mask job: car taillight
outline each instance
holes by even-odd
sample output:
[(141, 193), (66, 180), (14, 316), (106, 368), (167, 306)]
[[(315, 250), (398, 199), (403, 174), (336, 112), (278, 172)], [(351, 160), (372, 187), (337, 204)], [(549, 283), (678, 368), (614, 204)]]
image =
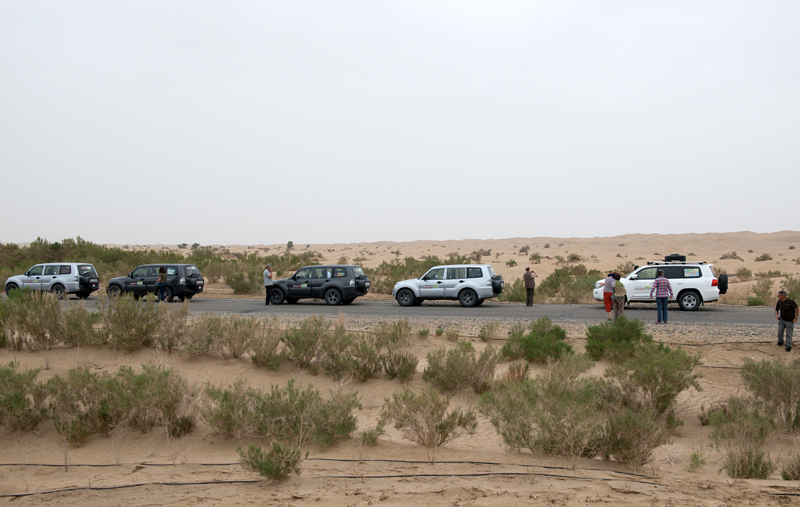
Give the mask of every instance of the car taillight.
[(714, 287), (718, 286), (718, 281), (715, 277), (713, 280), (712, 278), (712, 287)]
[(185, 277), (184, 279), (183, 277), (179, 279), (179, 283), (180, 285), (184, 285), (185, 283)]
[(356, 284), (355, 280), (353, 279), (351, 279), (349, 283), (349, 286), (354, 287)]

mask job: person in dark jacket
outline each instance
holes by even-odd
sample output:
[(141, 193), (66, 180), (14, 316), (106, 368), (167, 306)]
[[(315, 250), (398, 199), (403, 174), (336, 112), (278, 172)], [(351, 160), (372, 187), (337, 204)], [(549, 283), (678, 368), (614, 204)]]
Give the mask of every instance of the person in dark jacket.
[(778, 292), (778, 299), (775, 310), (776, 317), (778, 321), (778, 346), (785, 346), (785, 351), (790, 352), (792, 348), (793, 332), (794, 323), (797, 322), (800, 311), (796, 302), (788, 297), (786, 291), (782, 290)]

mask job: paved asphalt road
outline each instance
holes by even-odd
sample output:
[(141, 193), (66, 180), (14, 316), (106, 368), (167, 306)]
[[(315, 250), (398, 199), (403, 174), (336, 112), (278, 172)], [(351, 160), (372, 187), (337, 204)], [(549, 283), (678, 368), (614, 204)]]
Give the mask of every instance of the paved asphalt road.
[[(393, 301), (356, 301), (350, 305), (329, 306), (321, 301), (302, 301), (292, 305), (265, 306), (262, 300), (252, 299), (221, 299), (197, 298), (190, 303), (191, 313), (216, 312), (252, 315), (322, 315), (334, 317), (340, 313), (356, 316), (399, 318), (409, 317), (414, 318), (491, 318), (509, 320), (525, 320), (548, 316), (553, 320), (588, 321), (603, 321), (606, 317), (602, 304), (579, 304), (575, 305), (539, 304), (529, 308), (522, 304), (496, 303), (486, 302), (481, 307), (463, 308), (456, 302), (426, 303), (418, 307), (402, 307)], [(680, 311), (677, 305), (670, 305), (669, 320), (675, 323), (708, 324), (769, 325), (776, 324), (773, 307), (744, 307), (709, 304), (693, 312)], [(656, 309), (654, 304), (635, 304), (625, 310), (626, 317), (650, 321), (656, 321)], [(92, 297), (86, 304), (91, 308), (95, 306), (96, 297)]]

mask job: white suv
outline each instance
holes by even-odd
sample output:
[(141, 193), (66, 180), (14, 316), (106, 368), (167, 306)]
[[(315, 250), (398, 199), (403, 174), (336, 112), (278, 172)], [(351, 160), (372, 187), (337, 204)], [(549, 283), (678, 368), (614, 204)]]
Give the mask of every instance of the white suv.
[(54, 293), (59, 299), (63, 299), (69, 294), (76, 294), (79, 298), (84, 299), (99, 288), (99, 277), (93, 265), (88, 263), (73, 263), (63, 262), (61, 263), (52, 263), (38, 264), (29, 269), (25, 274), (9, 277), (5, 283), (5, 291), (7, 295), (12, 291), (21, 288)]
[[(623, 283), (627, 291), (626, 302), (655, 302), (655, 298), (650, 298), (650, 291), (658, 270), (664, 270), (664, 275), (670, 282), (673, 292), (673, 297), (669, 301), (676, 301), (682, 310), (691, 311), (697, 310), (703, 303), (711, 301), (718, 301), (720, 294), (726, 294), (728, 284), (727, 275), (723, 274), (718, 278), (714, 275), (711, 264), (705, 262), (687, 261), (683, 255), (674, 254), (666, 256), (664, 261), (649, 262), (644, 266), (637, 266), (632, 273), (622, 278), (617, 283)], [(596, 300), (602, 301), (604, 280), (600, 280), (595, 283), (593, 295)]]
[(401, 306), (412, 306), (419, 305), (426, 300), (458, 300), (462, 306), (467, 307), (477, 306), (483, 303), (485, 299), (495, 297), (502, 293), (504, 285), (502, 277), (495, 274), (491, 265), (469, 265), (450, 265), (433, 267), (424, 274), (421, 278), (402, 281), (394, 285), (392, 295)]

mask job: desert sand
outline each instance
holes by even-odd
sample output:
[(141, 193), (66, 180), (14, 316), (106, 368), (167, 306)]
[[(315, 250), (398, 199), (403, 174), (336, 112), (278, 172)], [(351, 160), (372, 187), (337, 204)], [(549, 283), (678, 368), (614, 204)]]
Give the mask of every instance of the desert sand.
[[(224, 438), (201, 421), (192, 434), (180, 439), (169, 439), (162, 427), (148, 433), (122, 432), (111, 437), (93, 436), (81, 447), (68, 448), (69, 469), (65, 470), (63, 444), (50, 421), (43, 422), (36, 433), (4, 434), (0, 444), (0, 500), (18, 505), (144, 506), (149, 505), (329, 505), (333, 507), (379, 505), (573, 505), (590, 503), (636, 505), (790, 505), (798, 503), (800, 481), (782, 481), (778, 471), (768, 480), (732, 480), (721, 470), (721, 454), (710, 446), (709, 430), (697, 419), (703, 408), (743, 393), (739, 370), (744, 361), (796, 356), (775, 346), (773, 326), (670, 325), (662, 328), (648, 323), (648, 331), (657, 340), (703, 355), (701, 391), (689, 390), (679, 396), (675, 412), (686, 424), (668, 443), (656, 449), (651, 461), (635, 472), (620, 463), (581, 458), (572, 470), (568, 459), (506, 451), (493, 426), (482, 416), (475, 435), (461, 437), (439, 451), (435, 463), (429, 464), (425, 449), (405, 439), (391, 426), (375, 447), (361, 447), (352, 439), (327, 448), (309, 447), (302, 474), (274, 485), (240, 468), (235, 448), (257, 440)], [(800, 232), (761, 234), (744, 232), (726, 234), (632, 235), (609, 238), (520, 238), (497, 240), (423, 241), (407, 243), (382, 242), (345, 245), (313, 245), (307, 247), (324, 255), (323, 262), (337, 262), (340, 256), (367, 258), (359, 263), (368, 267), (398, 257), (493, 250), (486, 258), (507, 281), (520, 277), (528, 261), (517, 252), (526, 245), (543, 257), (542, 264), (530, 265), (543, 277), (559, 266), (554, 255), (578, 254), (600, 269), (610, 269), (629, 259), (637, 264), (671, 253), (693, 254), (689, 258), (709, 261), (733, 274), (740, 266), (756, 271), (800, 272), (795, 245), (800, 245)], [(246, 358), (224, 359), (216, 353), (193, 360), (148, 349), (129, 354), (108, 350), (58, 348), (48, 352), (0, 352), (0, 363), (18, 360), (23, 367), (41, 368), (40, 381), (79, 366), (113, 373), (120, 365), (167, 364), (191, 382), (230, 383), (242, 377), (253, 387), (283, 386), (290, 377), (324, 391), (339, 389), (359, 392), (363, 409), (357, 411), (360, 429), (374, 428), (383, 400), (403, 386), (382, 376), (365, 382), (336, 383), (324, 374), (315, 376), (286, 364), (277, 373), (255, 366)], [(409, 385), (414, 391), (428, 386), (421, 378), (427, 351), (450, 342), (432, 335), (414, 339), (411, 349), (421, 361)], [(769, 444), (772, 458), (779, 462), (800, 451), (798, 436), (778, 433)], [(567, 342), (579, 351), (585, 346), (586, 323), (556, 322), (568, 331)], [(460, 332), (479, 349), (487, 345), (475, 336), (483, 321), (465, 319)], [(695, 472), (685, 470), (691, 452), (702, 451), (708, 464)], [(282, 251), (286, 245), (227, 246), (229, 250)], [(464, 407), (475, 404), (476, 395), (463, 392), (452, 399), (451, 404)], [(378, 323), (346, 318), (348, 329), (361, 331)], [(747, 284), (731, 279), (732, 294), (747, 298)], [(410, 319), (413, 329), (432, 328), (431, 322)], [(608, 364), (601, 360), (588, 374), (600, 375)], [(745, 260), (719, 260), (723, 254), (734, 251)], [(774, 260), (755, 263), (755, 257), (768, 252)], [(502, 321), (500, 338), (514, 322)], [(511, 363), (503, 362), (496, 371), (499, 376)], [(518, 260), (516, 268), (504, 265), (508, 259)], [(545, 367), (532, 364), (533, 375)], [(295, 250), (307, 249), (295, 240)], [(491, 343), (502, 346), (502, 337)]]

